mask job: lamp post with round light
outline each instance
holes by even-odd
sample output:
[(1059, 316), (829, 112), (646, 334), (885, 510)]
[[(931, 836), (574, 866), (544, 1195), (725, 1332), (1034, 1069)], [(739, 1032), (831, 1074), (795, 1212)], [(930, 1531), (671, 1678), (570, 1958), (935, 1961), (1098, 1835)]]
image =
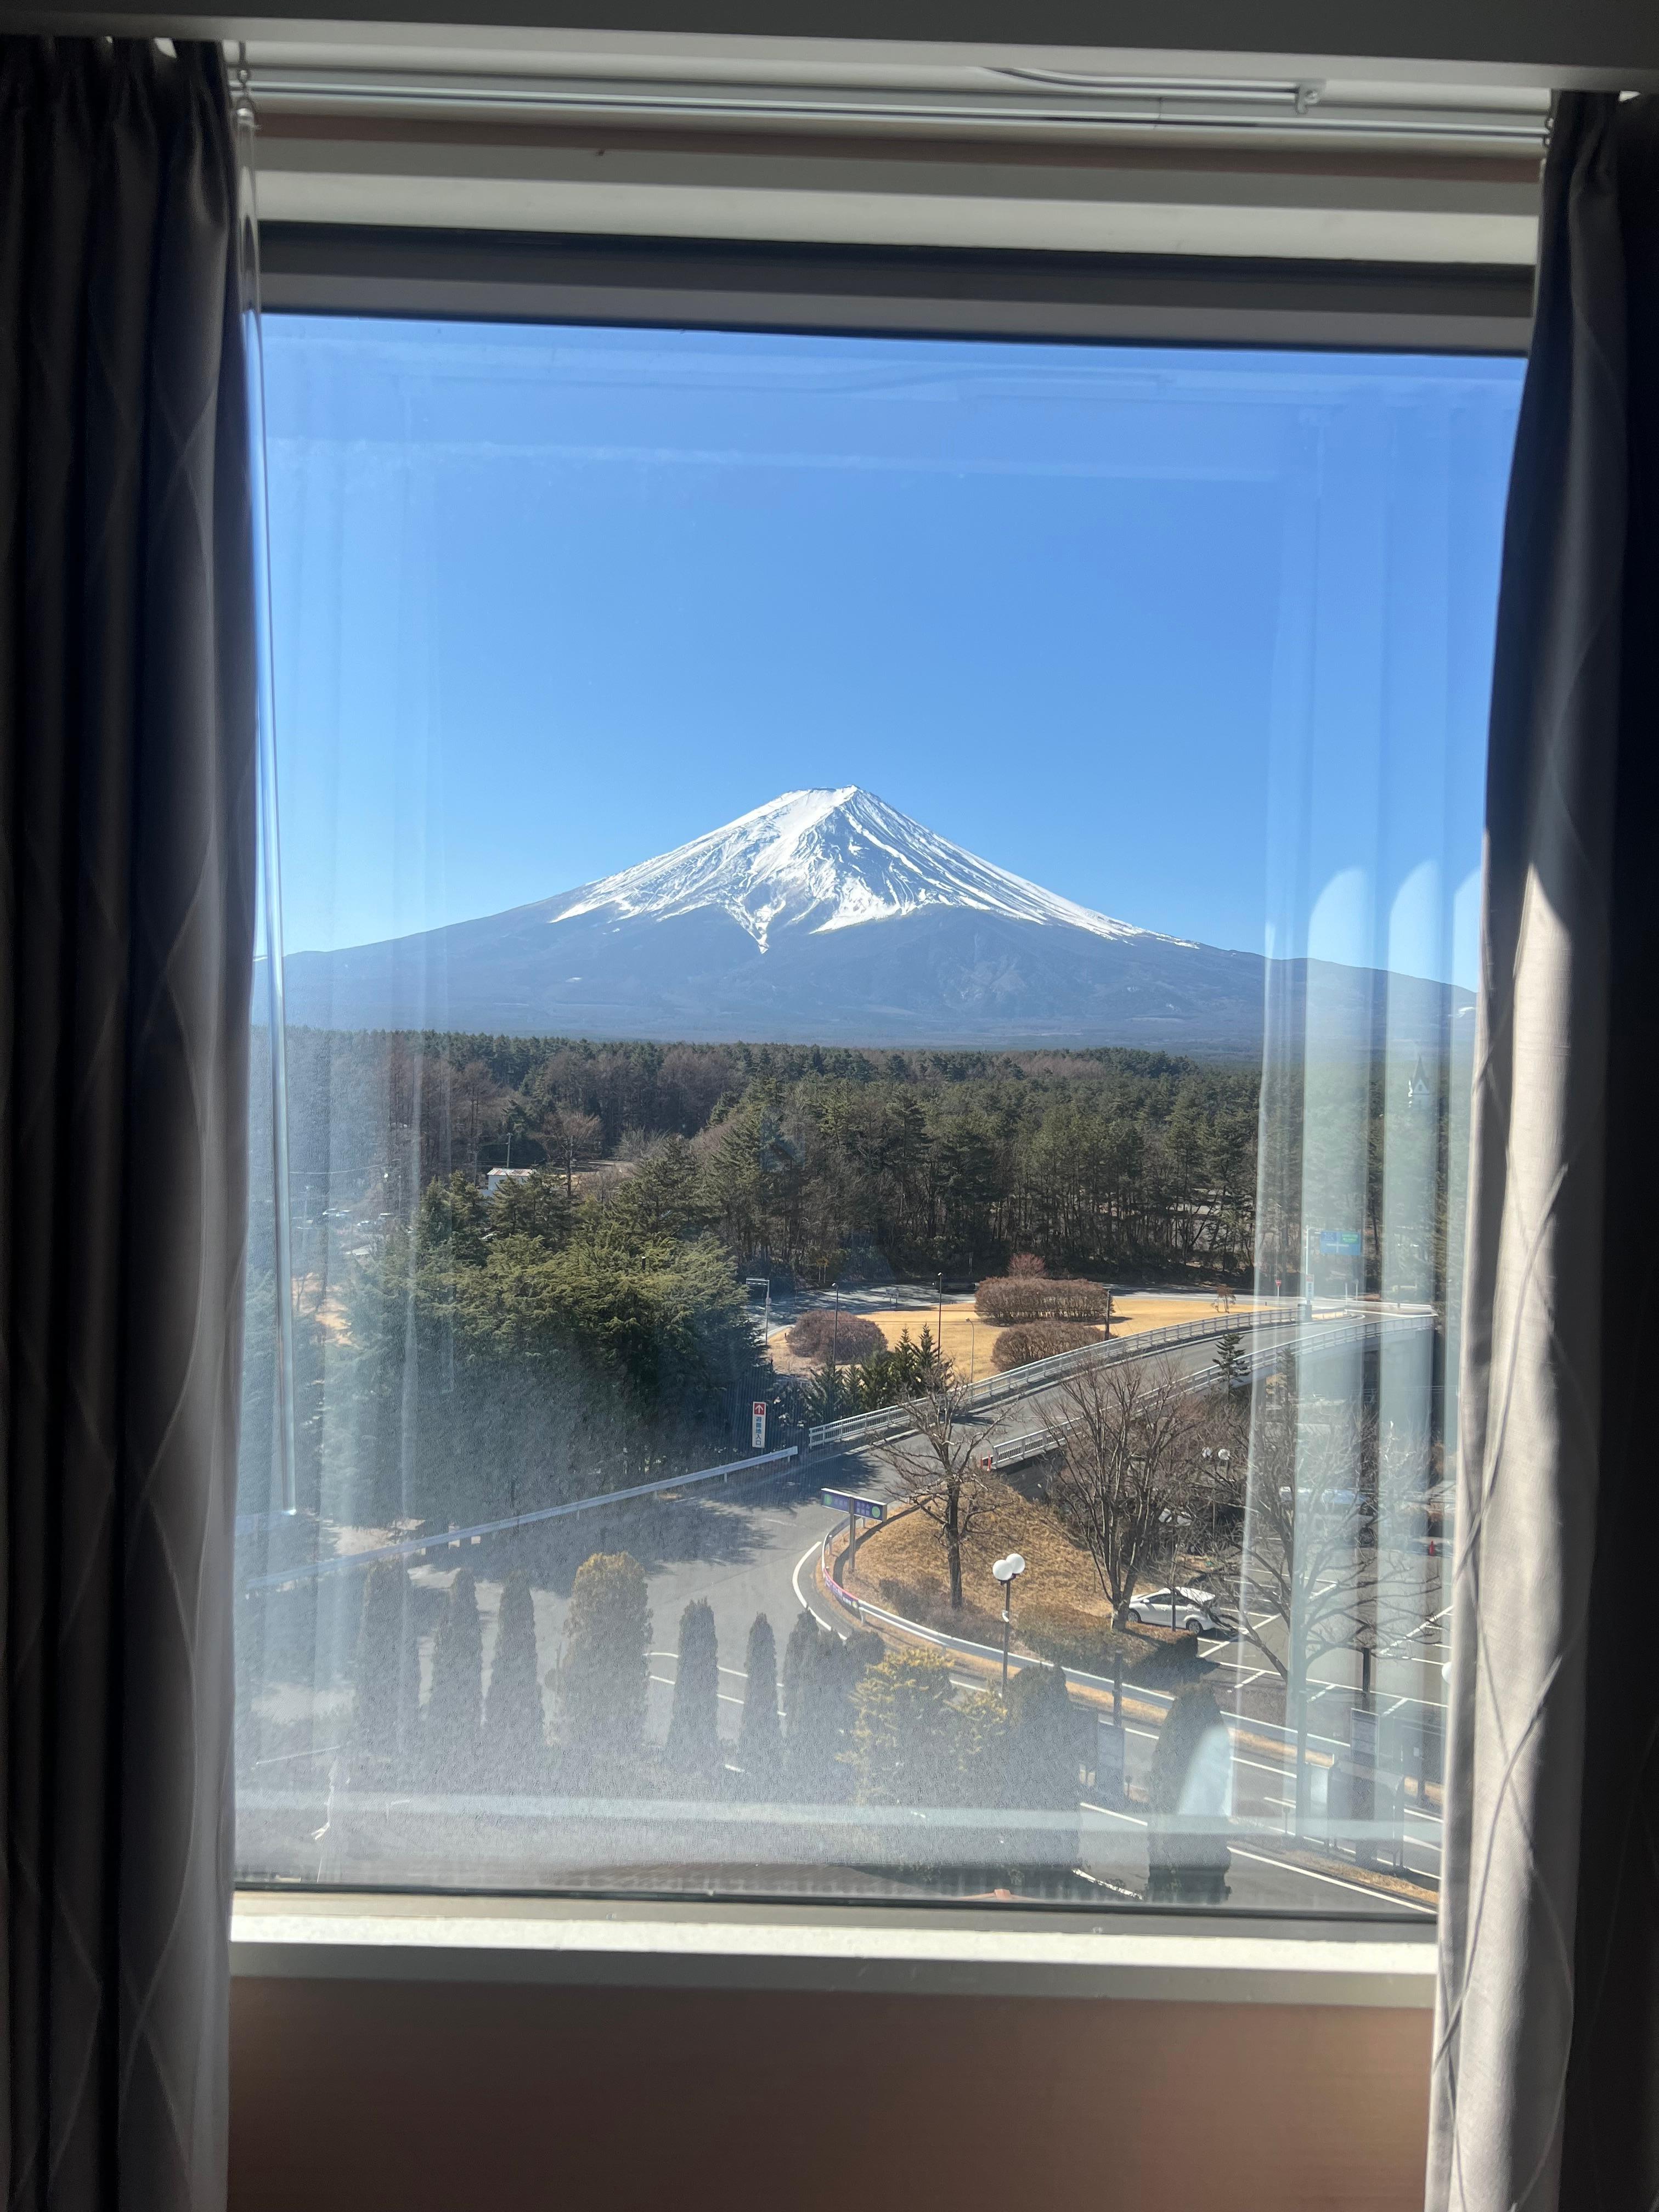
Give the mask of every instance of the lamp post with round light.
[(1015, 1579), (1026, 1570), (1026, 1561), (1018, 1553), (1012, 1553), (993, 1563), (992, 1574), (1002, 1587), (1004, 1601), (1002, 1612), (1003, 1641), (1001, 1687), (1006, 1697), (1008, 1676), (1012, 1589)]

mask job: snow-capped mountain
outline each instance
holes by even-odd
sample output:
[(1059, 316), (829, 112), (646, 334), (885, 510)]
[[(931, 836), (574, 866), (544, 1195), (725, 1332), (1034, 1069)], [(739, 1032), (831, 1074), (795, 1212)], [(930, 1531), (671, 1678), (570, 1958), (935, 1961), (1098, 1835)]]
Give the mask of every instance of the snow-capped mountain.
[(818, 933), (945, 907), (1024, 921), (1065, 926), (1111, 939), (1151, 935), (1066, 900), (973, 855), (857, 787), (790, 792), (671, 852), (586, 886), (550, 918), (556, 924), (601, 912), (617, 920), (674, 917), (712, 908), (731, 915), (765, 953), (774, 931), (800, 927)]
[[(1258, 1052), (1271, 991), (1277, 1030), (1300, 1026), (1307, 963), (1276, 963), (1140, 929), (1053, 894), (964, 850), (859, 787), (789, 792), (668, 854), (529, 906), (410, 937), (333, 952), (291, 955), (285, 966), (288, 1019), (313, 1026), (904, 1046), (1139, 1045), (1190, 1051)], [(1455, 993), (1418, 980), (1329, 967), (1321, 970), (1319, 1031), (1333, 1045), (1380, 1038), (1432, 1047), (1445, 1040)]]

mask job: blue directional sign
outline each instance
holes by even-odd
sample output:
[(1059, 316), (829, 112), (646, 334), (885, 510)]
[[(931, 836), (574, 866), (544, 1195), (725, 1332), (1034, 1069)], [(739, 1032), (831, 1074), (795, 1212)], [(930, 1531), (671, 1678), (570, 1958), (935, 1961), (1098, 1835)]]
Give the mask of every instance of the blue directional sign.
[(880, 1523), (886, 1518), (886, 1505), (884, 1501), (826, 1488), (821, 1492), (823, 1504), (827, 1510), (846, 1513), (853, 1519)]

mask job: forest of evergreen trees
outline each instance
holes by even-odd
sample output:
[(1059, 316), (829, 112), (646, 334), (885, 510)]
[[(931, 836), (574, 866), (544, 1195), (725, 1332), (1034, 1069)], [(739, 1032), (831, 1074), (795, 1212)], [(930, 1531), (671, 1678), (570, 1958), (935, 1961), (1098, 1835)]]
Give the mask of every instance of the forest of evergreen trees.
[[(1130, 1050), (911, 1054), (769, 1046), (672, 1045), (297, 1030), (289, 1038), (302, 1493), (333, 1518), (367, 1522), (506, 1513), (704, 1460), (745, 1436), (750, 1398), (774, 1395), (775, 1380), (754, 1334), (744, 1279), (764, 1275), (776, 1288), (994, 1275), (1021, 1252), (1060, 1273), (1128, 1281), (1249, 1281), (1254, 1256), (1295, 1285), (1310, 1188), (1321, 1218), (1364, 1231), (1370, 1286), (1439, 1297), (1446, 1280), (1447, 1113), (1389, 1109), (1386, 1064), (1270, 1073), (1266, 1114), (1258, 1071)], [(263, 1271), (256, 1214), (244, 1462), (257, 1487), (270, 1426), (269, 1210)], [(486, 1194), (488, 1170), (507, 1164), (538, 1171)]]

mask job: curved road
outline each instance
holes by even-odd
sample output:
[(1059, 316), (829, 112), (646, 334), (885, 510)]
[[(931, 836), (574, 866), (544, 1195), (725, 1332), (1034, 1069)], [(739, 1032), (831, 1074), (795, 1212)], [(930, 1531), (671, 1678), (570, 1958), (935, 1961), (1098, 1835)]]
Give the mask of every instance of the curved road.
[[(890, 1495), (891, 1474), (877, 1451), (816, 1455), (803, 1474), (642, 1500), (508, 1538), (490, 1538), (471, 1563), (483, 1577), (506, 1568), (510, 1544), (526, 1543), (535, 1583), (538, 1641), (544, 1655), (556, 1650), (570, 1579), (581, 1559), (596, 1551), (629, 1549), (647, 1569), (653, 1611), (652, 1723), (659, 1735), (665, 1730), (681, 1611), (694, 1599), (706, 1600), (714, 1610), (719, 1642), (722, 1734), (735, 1738), (745, 1684), (742, 1668), (750, 1624), (763, 1613), (775, 1630), (779, 1660), (803, 1597), (828, 1625), (845, 1628), (812, 1589), (811, 1562), (827, 1532), (845, 1523), (818, 1502), (823, 1485)], [(1234, 1765), (1235, 1811), (1269, 1832), (1235, 1850), (1230, 1890), (1235, 1908), (1354, 1912), (1399, 1910), (1398, 1903), (1340, 1875), (1287, 1865), (1272, 1832), (1283, 1829), (1288, 1791), (1285, 1768), (1269, 1752), (1240, 1747)], [(1083, 1863), (1099, 1874), (1106, 1892), (1144, 1889), (1144, 1829), (1132, 1816), (1094, 1809), (1084, 1813)], [(1003, 1401), (988, 1412), (982, 1426), (987, 1443), (1039, 1426), (1042, 1392)], [(1413, 1817), (1407, 1863), (1428, 1872), (1437, 1859), (1437, 1820)], [(1200, 1340), (1166, 1354), (1181, 1372), (1197, 1372), (1213, 1361), (1214, 1341)], [(1156, 1730), (1131, 1725), (1127, 1745), (1131, 1779), (1143, 1778)], [(1293, 1322), (1256, 1329), (1241, 1321), (1241, 1334), (1265, 1344), (1296, 1334)], [(442, 1553), (416, 1577), (447, 1580), (448, 1562)], [(1218, 1638), (1206, 1651), (1224, 1665), (1234, 1653)], [(487, 1587), (479, 1593), (490, 1610), (496, 1593)]]

